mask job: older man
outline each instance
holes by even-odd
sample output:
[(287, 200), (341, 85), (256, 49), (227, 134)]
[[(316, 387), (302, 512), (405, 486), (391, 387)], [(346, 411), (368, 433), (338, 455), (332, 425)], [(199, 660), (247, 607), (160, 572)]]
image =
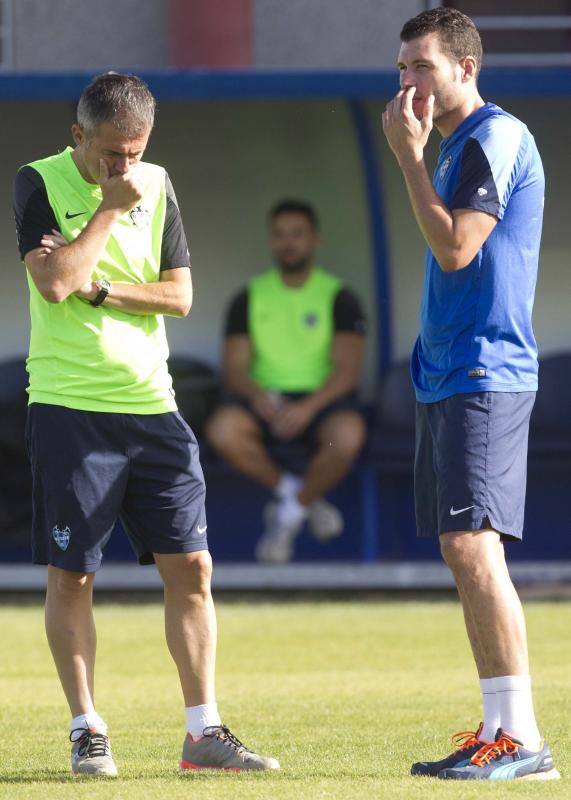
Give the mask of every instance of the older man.
[(172, 187), (164, 168), (141, 161), (154, 123), (155, 101), (146, 85), (136, 76), (111, 73), (96, 77), (81, 95), (72, 132), (75, 147), (24, 166), (16, 176), (14, 201), (20, 253), (28, 271), (32, 328), (28, 369), (30, 375), (28, 437), (34, 484), (33, 561), (49, 565), (46, 604), (46, 633), (71, 713), (72, 772), (93, 775), (116, 775), (105, 722), (94, 707), (94, 679), (96, 636), (92, 612), (93, 579), (116, 519), (120, 517), (141, 564), (155, 562), (164, 582), (167, 643), (178, 668), (186, 709), (186, 732), (181, 763), (182, 768), (277, 769), (277, 761), (250, 753), (220, 721), (214, 691), (216, 620), (210, 591), (211, 561), (206, 542), (205, 490), (195, 437), (177, 411), (166, 361), (168, 352), (162, 315), (186, 317), (192, 304), (192, 283), (186, 238)]

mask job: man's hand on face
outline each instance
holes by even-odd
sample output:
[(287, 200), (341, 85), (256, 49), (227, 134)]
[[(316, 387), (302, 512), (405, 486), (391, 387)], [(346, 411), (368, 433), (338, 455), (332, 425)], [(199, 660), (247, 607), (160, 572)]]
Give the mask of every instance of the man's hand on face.
[(285, 441), (294, 439), (305, 431), (313, 419), (316, 412), (310, 403), (306, 399), (297, 401), (289, 402), (283, 407), (276, 420), (272, 425), (272, 431), (276, 437)]
[(407, 89), (399, 91), (393, 100), (389, 102), (382, 116), (383, 129), (389, 145), (400, 164), (409, 160), (418, 161), (422, 159), (424, 149), (433, 126), (434, 95), (430, 95), (426, 100), (421, 120), (415, 116), (412, 103), (416, 88), (411, 86)]
[(144, 181), (142, 172), (136, 164), (131, 166), (126, 173), (110, 176), (108, 166), (104, 159), (100, 159), (100, 174), (99, 181), (102, 192), (102, 201), (101, 206), (107, 209), (125, 213), (133, 209), (139, 203), (144, 191)]

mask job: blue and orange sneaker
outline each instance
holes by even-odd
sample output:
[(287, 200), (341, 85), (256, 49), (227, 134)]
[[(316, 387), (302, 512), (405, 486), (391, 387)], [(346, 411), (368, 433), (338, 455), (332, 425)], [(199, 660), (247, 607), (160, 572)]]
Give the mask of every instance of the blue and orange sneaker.
[(456, 749), (448, 756), (438, 761), (432, 762), (427, 762), (423, 761), (414, 763), (411, 768), (411, 775), (417, 775), (435, 777), (444, 769), (462, 767), (466, 765), (470, 762), (471, 757), (479, 751), (485, 743), (480, 738), (483, 725), (481, 722), (477, 731), (466, 731), (454, 734), (452, 737), (452, 742)]
[(555, 769), (551, 753), (545, 741), (540, 750), (536, 752), (524, 748), (523, 744), (498, 728), (495, 742), (483, 745), (466, 766), (442, 769), (438, 774), (438, 779), (475, 780), (552, 780), (561, 778), (559, 772)]

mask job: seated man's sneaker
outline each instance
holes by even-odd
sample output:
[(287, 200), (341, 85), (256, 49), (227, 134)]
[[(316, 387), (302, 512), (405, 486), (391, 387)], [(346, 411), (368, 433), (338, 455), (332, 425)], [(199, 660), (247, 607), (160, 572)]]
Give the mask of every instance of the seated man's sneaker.
[(72, 742), (71, 759), (71, 770), (74, 775), (89, 775), (113, 777), (117, 777), (117, 769), (112, 756), (109, 738), (93, 729), (80, 728), (72, 731), (69, 738)]
[(205, 727), (202, 738), (195, 740), (188, 733), (184, 742), (180, 766), (181, 770), (196, 770), (213, 769), (233, 771), (238, 772), (248, 770), (276, 770), (280, 768), (279, 762), (273, 758), (259, 755), (247, 749), (230, 731), (225, 725)]
[(308, 517), (309, 528), (313, 536), (320, 542), (324, 543), (341, 535), (344, 527), (344, 522), (341, 512), (333, 505), (322, 498), (312, 503), (309, 508)]
[(264, 508), (264, 516), (265, 530), (256, 545), (255, 552), (256, 559), (261, 563), (274, 564), (287, 564), (293, 559), (295, 540), (305, 523), (305, 517), (289, 518), (284, 512), (285, 503), (271, 502)]
[(474, 780), (491, 780), (495, 781), (516, 780), (551, 780), (560, 778), (560, 774), (554, 767), (552, 755), (545, 742), (540, 750), (536, 752), (525, 749), (520, 742), (499, 729), (496, 738), (495, 742), (483, 745), (471, 759), (468, 765), (461, 767), (443, 769), (437, 776), (441, 779)]
[(460, 767), (467, 765), (472, 757), (480, 750), (485, 743), (480, 738), (483, 726), (482, 722), (476, 732), (470, 731), (461, 732), (453, 735), (452, 742), (456, 749), (448, 756), (438, 761), (430, 762), (424, 761), (413, 764), (411, 770), (411, 775), (417, 775), (434, 777), (438, 776), (441, 771), (447, 768)]

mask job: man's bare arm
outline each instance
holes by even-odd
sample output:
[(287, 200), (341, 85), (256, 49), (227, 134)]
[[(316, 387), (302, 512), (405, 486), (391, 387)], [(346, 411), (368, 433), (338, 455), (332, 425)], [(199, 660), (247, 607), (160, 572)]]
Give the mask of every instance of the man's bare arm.
[[(162, 314), (177, 317), (186, 317), (192, 307), (193, 293), (191, 270), (185, 267), (162, 270), (159, 282), (136, 284), (113, 282), (111, 290), (104, 302), (104, 307), (117, 309), (135, 315), (151, 315)], [(93, 299), (97, 296), (99, 288), (92, 284), (91, 291), (76, 293), (86, 299)]]
[(223, 359), (223, 371), (225, 385), (230, 392), (246, 399), (261, 418), (270, 424), (278, 415), (278, 406), (268, 393), (250, 377), (251, 351), (250, 337), (246, 334), (233, 334), (226, 337), (224, 342)]
[(349, 332), (339, 332), (334, 335), (332, 349), (333, 371), (323, 386), (309, 395), (305, 401), (310, 403), (316, 413), (336, 400), (357, 390), (360, 384), (365, 346), (365, 336)]
[(497, 218), (483, 211), (465, 209), (449, 210), (435, 191), (427, 171), (424, 159), (418, 161), (402, 161), (401, 166), (411, 203), (417, 222), (428, 245), (442, 270), (446, 272), (454, 272), (469, 265), (491, 233), (497, 223)]
[(106, 163), (102, 159), (100, 165), (102, 201), (94, 215), (76, 239), (64, 247), (58, 246), (54, 249), (42, 246), (27, 253), (25, 257), (25, 263), (38, 290), (48, 302), (59, 303), (77, 291), (89, 281), (103, 253), (113, 227), (122, 214), (134, 207), (141, 198), (143, 191), (142, 177), (135, 165), (126, 174), (109, 177)]
[(417, 119), (413, 111), (412, 104), (415, 88), (400, 92), (387, 106), (382, 118), (385, 135), (403, 173), (416, 220), (426, 241), (442, 270), (446, 272), (456, 271), (469, 265), (496, 225), (497, 219), (493, 216), (481, 211), (462, 209), (451, 211), (443, 202), (433, 187), (424, 162), (424, 149), (433, 126), (433, 97), (428, 99), (422, 119)]
[(112, 228), (121, 214), (116, 211), (100, 207), (76, 239), (65, 247), (54, 249), (42, 246), (27, 253), (25, 257), (25, 264), (40, 294), (50, 303), (60, 303), (76, 291), (90, 279), (103, 253)]
[[(187, 316), (192, 306), (193, 292), (191, 273), (187, 266), (166, 269), (161, 272), (159, 281), (140, 284), (133, 284), (121, 282), (113, 282), (110, 292), (104, 300), (105, 307), (118, 309), (127, 313), (138, 315), (164, 314), (177, 317)], [(48, 253), (68, 249), (70, 246), (58, 231), (54, 231), (42, 237), (41, 244)], [(89, 280), (73, 294), (86, 301), (94, 300), (101, 289), (93, 280)]]

